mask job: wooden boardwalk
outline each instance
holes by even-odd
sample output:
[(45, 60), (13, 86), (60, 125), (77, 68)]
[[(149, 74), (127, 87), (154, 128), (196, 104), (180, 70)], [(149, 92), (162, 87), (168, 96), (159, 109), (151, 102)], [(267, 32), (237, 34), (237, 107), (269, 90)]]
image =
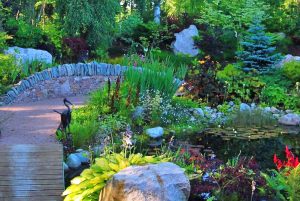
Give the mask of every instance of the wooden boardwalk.
[(62, 145), (54, 144), (50, 144), (46, 145), (0, 145), (0, 201), (62, 201), (61, 195), (64, 190), (64, 179), (62, 162), (63, 158)]

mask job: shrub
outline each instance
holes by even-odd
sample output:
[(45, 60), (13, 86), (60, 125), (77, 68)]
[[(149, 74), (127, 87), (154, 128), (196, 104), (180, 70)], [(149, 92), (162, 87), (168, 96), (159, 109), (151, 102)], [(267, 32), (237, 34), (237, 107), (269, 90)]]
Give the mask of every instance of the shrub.
[(272, 86), (268, 86), (263, 89), (261, 95), (261, 101), (263, 101), (269, 105), (272, 106), (283, 106), (286, 99), (287, 94), (286, 94), (284, 89), (278, 86), (270, 85)]
[(293, 61), (285, 63), (283, 67), (283, 71), (284, 75), (290, 79), (295, 82), (299, 82), (300, 80), (300, 61)]
[(274, 54), (275, 48), (271, 46), (271, 38), (266, 35), (264, 31), (264, 27), (259, 20), (255, 20), (248, 30), (249, 35), (245, 38), (244, 42), (241, 42), (243, 49), (242, 51), (238, 51), (237, 54), (238, 58), (242, 61), (243, 65), (243, 69), (246, 71), (257, 71), (261, 73), (268, 72), (273, 65), (280, 59), (280, 54)]
[(0, 83), (2, 86), (2, 90), (0, 93), (4, 93), (5, 92), (4, 89), (5, 87), (10, 85), (13, 84), (19, 79), (20, 69), (15, 63), (15, 60), (13, 56), (8, 55), (0, 54)]
[(11, 45), (15, 45), (26, 48), (26, 47), (31, 48), (36, 48), (42, 40), (43, 35), (41, 30), (40, 29), (29, 24), (22, 20), (16, 20), (12, 18), (9, 18), (5, 24), (5, 30), (7, 30), (8, 34), (13, 36), (13, 38), (10, 43)]
[(190, 92), (190, 96), (195, 99), (200, 99), (203, 101), (209, 102), (213, 105), (222, 103), (224, 99), (224, 88), (217, 78), (216, 79), (217, 71), (220, 69), (221, 65), (217, 62), (212, 60), (210, 56), (206, 56), (206, 57), (198, 61), (195, 61), (194, 66), (189, 69), (186, 78), (188, 85), (187, 83), (187, 88), (188, 88)]
[(129, 14), (122, 16), (118, 17), (120, 18), (118, 23), (117, 26), (118, 26), (116, 35), (119, 36), (131, 36), (133, 33), (135, 28), (139, 25), (143, 23), (143, 21), (139, 13), (131, 13), (133, 14)]

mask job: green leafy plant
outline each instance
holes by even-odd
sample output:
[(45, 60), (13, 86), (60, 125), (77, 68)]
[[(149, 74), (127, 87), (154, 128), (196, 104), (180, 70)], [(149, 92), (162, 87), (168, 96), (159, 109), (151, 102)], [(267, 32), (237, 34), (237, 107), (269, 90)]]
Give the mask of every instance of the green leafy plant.
[(21, 19), (18, 20), (11, 18), (5, 23), (5, 29), (7, 30), (8, 34), (13, 36), (13, 38), (10, 42), (18, 46), (25, 47), (36, 48), (38, 45), (42, 40), (43, 35), (41, 29), (35, 27)]
[(115, 174), (121, 170), (132, 165), (145, 165), (149, 163), (154, 163), (165, 162), (169, 160), (169, 159), (162, 156), (155, 157), (153, 156), (144, 156), (141, 154), (131, 154), (127, 155), (124, 153), (111, 153), (95, 159), (95, 163), (88, 169), (84, 170), (79, 177), (75, 177), (71, 182), (71, 186), (70, 186), (64, 191), (62, 195), (67, 197), (63, 200), (67, 201), (80, 200), (84, 201), (85, 200), (95, 201), (99, 199), (99, 194), (105, 186), (107, 181), (112, 178), (114, 174)]
[(288, 62), (284, 64), (283, 69), (283, 74), (294, 82), (300, 82), (300, 61), (290, 61), (292, 62)]
[(21, 71), (19, 67), (16, 65), (14, 57), (9, 55), (0, 54), (0, 84), (4, 87), (1, 87), (2, 89), (0, 93), (4, 93), (9, 86), (13, 84), (19, 79), (18, 75), (19, 75)]

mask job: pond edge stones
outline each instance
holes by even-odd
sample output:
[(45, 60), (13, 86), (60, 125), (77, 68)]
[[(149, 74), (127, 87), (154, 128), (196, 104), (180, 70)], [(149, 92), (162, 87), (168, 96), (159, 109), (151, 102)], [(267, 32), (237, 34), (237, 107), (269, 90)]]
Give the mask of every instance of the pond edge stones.
[(279, 120), (278, 120), (280, 124), (290, 126), (296, 126), (300, 125), (300, 116), (296, 114), (290, 113), (288, 114), (287, 114), (279, 118)]
[(150, 128), (146, 130), (146, 134), (150, 137), (154, 139), (156, 139), (162, 137), (164, 133), (164, 129), (161, 127), (153, 127), (155, 128)]

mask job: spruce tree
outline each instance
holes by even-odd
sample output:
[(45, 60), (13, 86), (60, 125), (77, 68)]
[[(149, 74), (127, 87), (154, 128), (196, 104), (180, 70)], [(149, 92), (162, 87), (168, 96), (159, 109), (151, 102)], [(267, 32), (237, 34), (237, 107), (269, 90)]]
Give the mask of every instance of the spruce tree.
[(246, 71), (257, 71), (261, 73), (268, 72), (281, 57), (280, 54), (274, 53), (275, 47), (271, 47), (271, 37), (267, 36), (265, 32), (265, 28), (259, 20), (255, 20), (248, 30), (248, 34), (245, 39), (241, 44), (243, 50), (237, 52), (237, 57), (242, 61), (243, 65), (243, 69)]

